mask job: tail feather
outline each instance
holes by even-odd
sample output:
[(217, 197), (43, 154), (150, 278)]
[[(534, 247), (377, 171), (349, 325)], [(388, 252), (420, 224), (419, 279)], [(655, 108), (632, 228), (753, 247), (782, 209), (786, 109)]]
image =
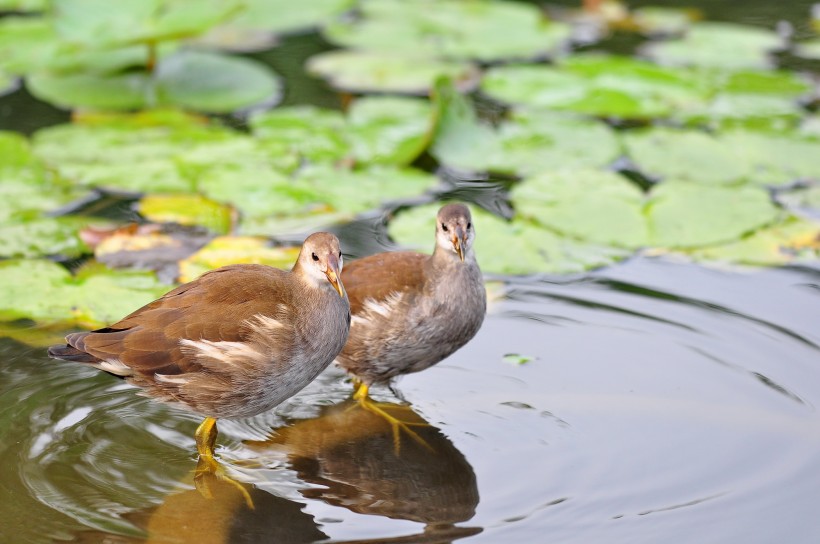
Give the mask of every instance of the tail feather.
[(87, 332), (71, 333), (66, 338), (67, 345), (56, 345), (48, 348), (48, 356), (52, 358), (75, 362), (90, 363), (97, 363), (102, 360), (90, 354), (83, 351), (84, 345), (84, 339), (88, 334)]

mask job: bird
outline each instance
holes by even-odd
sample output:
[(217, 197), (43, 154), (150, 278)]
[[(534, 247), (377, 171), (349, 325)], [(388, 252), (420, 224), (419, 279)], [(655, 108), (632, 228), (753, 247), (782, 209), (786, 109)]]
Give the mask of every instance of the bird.
[[(476, 233), (469, 208), (460, 202), (442, 206), (437, 214), (435, 232), (435, 249), (431, 255), (408, 251), (384, 252), (352, 261), (342, 272), (342, 280), (346, 287), (351, 307), (352, 319), (349, 338), (335, 362), (353, 376), (356, 387), (354, 397), (364, 408), (377, 412), (382, 412), (369, 398), (369, 388), (376, 384), (388, 384), (394, 377), (423, 370), (446, 358), (467, 343), (480, 330), (486, 311), (486, 292), (474, 249)], [(385, 418), (399, 424), (391, 415), (382, 413)]]
[(339, 241), (333, 233), (317, 232), (307, 237), (291, 270), (287, 271), (260, 264), (235, 264), (218, 268), (176, 288), (110, 326), (93, 331), (68, 334), (65, 345), (50, 346), (47, 354), (52, 358), (82, 363), (122, 378), (141, 389), (143, 395), (190, 410), (205, 417), (195, 433), (197, 452), (210, 468), (216, 466), (214, 450), (217, 433), (216, 420), (250, 417), (269, 410), (298, 392), (320, 374), (334, 359), (346, 342), (351, 320), (349, 301), (340, 276), (343, 268), (343, 259)]

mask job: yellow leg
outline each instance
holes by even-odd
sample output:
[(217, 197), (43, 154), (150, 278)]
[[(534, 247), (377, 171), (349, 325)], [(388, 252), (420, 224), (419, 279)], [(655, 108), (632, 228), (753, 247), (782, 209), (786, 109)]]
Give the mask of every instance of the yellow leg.
[(373, 401), (368, 395), (369, 387), (366, 383), (355, 381), (356, 390), (353, 395), (353, 399), (357, 401), (362, 408), (378, 415), (383, 418), (391, 425), (394, 441), (394, 448), (397, 455), (400, 453), (400, 433), (403, 429), (411, 438), (424, 447), (432, 451), (432, 448), (416, 433), (409, 426), (425, 426), (427, 424), (406, 422), (392, 415), (378, 403)]
[(194, 479), (198, 491), (206, 498), (214, 498), (209, 485), (209, 479), (215, 478), (235, 486), (241, 493), (249, 509), (254, 510), (254, 505), (251, 497), (245, 486), (231, 478), (226, 474), (225, 470), (216, 459), (214, 453), (215, 442), (218, 432), (215, 418), (207, 417), (195, 431), (195, 438), (199, 457)]

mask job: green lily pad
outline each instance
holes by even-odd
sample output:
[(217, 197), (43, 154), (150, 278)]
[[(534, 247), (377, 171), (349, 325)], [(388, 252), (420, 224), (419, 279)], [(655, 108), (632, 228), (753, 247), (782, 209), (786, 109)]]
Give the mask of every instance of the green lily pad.
[(272, 246), (266, 238), (246, 236), (223, 236), (214, 239), (198, 251), (179, 263), (180, 271), (179, 282), (190, 282), (209, 270), (232, 264), (263, 264), (284, 269), (291, 269), (300, 251), (300, 246)]
[(250, 122), (253, 132), (272, 152), (290, 154), (311, 162), (335, 162), (351, 160), (358, 164), (409, 164), (427, 148), (432, 131), (432, 110), (425, 100), (403, 97), (364, 97), (354, 102), (345, 118), (340, 112), (305, 106), (275, 109), (252, 117)]
[[(200, 119), (163, 112), (151, 114), (87, 117), (87, 122), (54, 126), (37, 131), (33, 138), (34, 153), (63, 177), (79, 185), (120, 189), (138, 192), (185, 192), (195, 190), (199, 175), (209, 167), (234, 162), (260, 163), (265, 155), (253, 145), (244, 145), (247, 138), (217, 125), (205, 123)], [(272, 156), (270, 162), (259, 165), (268, 167), (277, 161)], [(241, 140), (243, 145), (237, 146), (235, 140)]]
[(198, 187), (201, 192), (213, 200), (230, 204), (239, 210), (243, 217), (243, 222), (250, 218), (263, 218), (274, 215), (278, 216), (307, 213), (321, 201), (321, 196), (310, 187), (297, 182), (275, 171), (260, 169), (253, 165), (219, 165), (209, 169), (198, 178)]
[(792, 217), (785, 221), (757, 231), (742, 239), (728, 244), (709, 247), (689, 252), (690, 256), (696, 260), (728, 262), (755, 265), (782, 265), (802, 261), (815, 261), (820, 255), (820, 224)]
[(368, 0), (360, 3), (361, 17), (353, 20), (342, 21), (326, 26), (322, 32), (328, 40), (339, 45), (356, 49), (420, 55), (431, 57), (488, 61), (504, 59), (526, 59), (538, 57), (553, 52), (567, 42), (570, 36), (570, 27), (562, 23), (550, 22), (537, 6), (518, 3), (477, 0), (469, 2), (449, 0)]
[(0, 66), (12, 74), (22, 74), (47, 63), (49, 59), (53, 58), (59, 49), (57, 37), (50, 22), (46, 18), (38, 17), (7, 16), (0, 19)]
[(76, 277), (72, 277), (64, 268), (53, 262), (42, 260), (11, 260), (0, 262), (0, 282), (11, 287), (0, 292), (0, 319), (7, 321), (19, 319), (31, 319), (40, 324), (73, 324), (89, 328), (95, 328), (109, 324), (157, 298), (169, 290), (171, 286), (160, 284), (152, 273), (112, 271), (98, 266), (91, 267)]
[(536, 65), (508, 66), (495, 68), (489, 71), (482, 84), (482, 90), (491, 96), (507, 103), (563, 110), (608, 117), (644, 119), (668, 115), (677, 109), (706, 101), (705, 90), (688, 74), (680, 70), (660, 67), (647, 62), (625, 57), (597, 55), (578, 55), (564, 60), (558, 68)]
[(69, 42), (82, 44), (117, 45), (147, 44), (196, 36), (235, 15), (241, 7), (241, 3), (234, 1), (212, 0), (201, 1), (189, 0), (123, 0), (113, 3), (102, 0), (59, 0), (54, 3), (53, 15), (55, 27), (62, 38)]
[(513, 189), (511, 197), (516, 210), (525, 217), (563, 235), (598, 244), (635, 249), (646, 246), (666, 248), (703, 246), (729, 242), (775, 221), (780, 213), (764, 189), (753, 187), (715, 187), (672, 181), (656, 186), (649, 195), (645, 195), (633, 184), (621, 176), (610, 172), (574, 170), (528, 177)]
[(224, 205), (199, 195), (174, 194), (166, 195), (147, 195), (140, 199), (137, 205), (137, 209), (142, 216), (156, 223), (175, 223), (188, 226), (199, 225), (207, 228), (215, 232), (224, 234), (233, 229), (235, 211), (229, 206)]
[(383, 92), (393, 92), (423, 95), (428, 94), (435, 80), (442, 76), (451, 78), (460, 89), (472, 89), (478, 81), (478, 72), (474, 66), (466, 62), (437, 60), (415, 54), (403, 54), (384, 52), (356, 51), (331, 51), (311, 57), (307, 63), (307, 71), (313, 75), (327, 79), (334, 87), (354, 93)]
[(268, 31), (276, 34), (291, 33), (321, 26), (354, 7), (355, 2), (351, 0), (312, 0), (301, 5), (296, 10), (291, 0), (245, 0), (242, 11), (229, 22), (231, 26), (239, 29), (255, 31)]
[[(534, 223), (521, 218), (508, 222), (473, 206), (472, 212), (477, 235), (475, 245), (477, 258), (484, 272), (494, 274), (523, 275), (546, 273), (558, 274), (575, 273), (610, 265), (627, 257), (631, 252), (620, 249), (565, 238)], [(402, 211), (388, 223), (388, 231), (392, 239), (404, 247), (427, 253), (432, 251), (434, 244), (433, 234), (436, 214), (441, 204), (431, 204)]]
[(756, 187), (730, 187), (708, 186), (679, 182), (666, 182), (654, 188), (651, 193), (647, 212), (650, 244), (656, 247), (679, 248), (706, 246), (731, 242), (774, 222), (779, 218), (781, 211), (772, 203), (767, 191)]
[(86, 217), (69, 217), (37, 217), (23, 219), (19, 218), (15, 221), (0, 223), (0, 257), (37, 257), (53, 255), (61, 255), (67, 257), (76, 257), (89, 251), (78, 235), (79, 230), (94, 221)]
[(677, 111), (672, 117), (690, 125), (703, 125), (715, 130), (724, 130), (734, 128), (744, 128), (775, 131), (788, 131), (796, 127), (804, 114), (803, 110), (793, 98), (747, 93), (725, 93), (715, 97), (708, 103), (690, 105), (687, 109)]
[(23, 136), (17, 133), (8, 131), (0, 131), (0, 171), (12, 169), (14, 170), (31, 165), (34, 161), (28, 140)]
[(654, 128), (647, 130), (624, 134), (623, 139), (628, 154), (645, 174), (665, 178), (673, 178), (711, 184), (729, 184), (745, 181), (768, 185), (778, 185), (800, 180), (820, 179), (820, 156), (816, 152), (818, 144), (817, 140), (782, 134), (776, 134), (738, 129), (715, 135), (697, 131), (686, 131), (664, 128)]
[(332, 162), (341, 160), (350, 154), (350, 145), (345, 136), (345, 119), (341, 112), (316, 108), (312, 106), (297, 106), (272, 110), (252, 116), (249, 123), (255, 137), (259, 139), (270, 149), (275, 152), (292, 154), (303, 160), (314, 162)]
[(775, 32), (761, 28), (728, 23), (700, 22), (692, 25), (682, 39), (659, 42), (650, 45), (644, 50), (653, 60), (666, 65), (679, 65), (728, 69), (757, 68), (768, 68), (771, 63), (767, 53), (782, 47), (782, 40)]
[(31, 93), (41, 99), (66, 108), (81, 107), (101, 109), (134, 109), (144, 107), (179, 106), (211, 113), (225, 113), (264, 102), (273, 102), (279, 98), (280, 85), (276, 76), (265, 66), (255, 61), (212, 53), (184, 51), (163, 58), (158, 64), (154, 76), (146, 72), (103, 74), (74, 73), (64, 74), (41, 72), (30, 75), (26, 83)]
[(450, 167), (469, 172), (488, 171), (511, 175), (525, 175), (546, 170), (559, 170), (565, 168), (596, 167), (608, 165), (620, 155), (620, 146), (612, 130), (605, 125), (596, 121), (547, 111), (526, 110), (513, 112), (510, 119), (495, 129), (479, 121), (468, 100), (450, 88), (443, 86), (437, 90), (435, 98), (441, 113), (438, 129), (430, 151), (441, 162)]
[(323, 204), (329, 209), (340, 212), (357, 213), (376, 208), (387, 202), (417, 197), (441, 184), (437, 177), (422, 171), (408, 168), (398, 168), (383, 166), (376, 166), (361, 170), (350, 170), (319, 165), (300, 171), (297, 182), (303, 183), (321, 197)]
[(530, 362), (536, 359), (534, 356), (525, 355), (514, 353), (507, 353), (502, 358), (503, 362), (510, 364), (517, 365), (522, 365)]
[(592, 170), (567, 170), (562, 172), (550, 172), (526, 179), (514, 187), (511, 193), (511, 199), (517, 212), (550, 229), (569, 237), (582, 239), (593, 243), (634, 249), (647, 245), (649, 240), (649, 229), (643, 214), (645, 196), (639, 188), (622, 176), (612, 172)]

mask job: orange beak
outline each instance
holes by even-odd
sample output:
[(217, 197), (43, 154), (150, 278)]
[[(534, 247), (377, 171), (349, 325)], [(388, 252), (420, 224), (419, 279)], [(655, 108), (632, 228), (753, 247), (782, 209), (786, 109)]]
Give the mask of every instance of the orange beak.
[(341, 298), (345, 296), (344, 289), (340, 279), (340, 267), (338, 258), (335, 254), (328, 257), (328, 267), (325, 273), (329, 282), (339, 294)]
[(460, 226), (456, 228), (453, 236), (451, 239), (454, 249), (463, 263), (464, 260), (464, 254), (463, 250), (465, 235), (465, 233)]

